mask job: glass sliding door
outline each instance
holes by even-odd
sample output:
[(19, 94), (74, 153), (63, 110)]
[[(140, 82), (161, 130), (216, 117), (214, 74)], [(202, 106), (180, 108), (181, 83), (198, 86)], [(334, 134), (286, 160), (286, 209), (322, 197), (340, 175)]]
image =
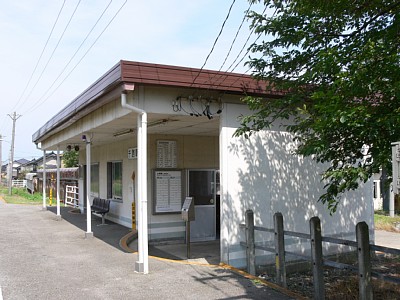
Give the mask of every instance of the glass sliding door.
[(217, 181), (217, 170), (188, 170), (188, 189), (187, 189), (189, 198), (193, 196), (195, 208), (195, 221), (192, 221), (190, 230), (191, 242), (199, 241), (216, 240), (216, 229), (219, 224), (216, 219), (217, 215), (216, 208), (217, 194), (219, 194), (219, 180)]

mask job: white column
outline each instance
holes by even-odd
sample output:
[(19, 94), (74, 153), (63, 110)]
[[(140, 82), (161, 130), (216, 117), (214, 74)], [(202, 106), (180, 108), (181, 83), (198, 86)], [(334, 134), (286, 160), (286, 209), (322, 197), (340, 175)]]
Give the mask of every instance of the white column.
[(138, 193), (137, 202), (138, 206), (137, 208), (138, 212), (137, 216), (138, 220), (138, 229), (137, 227), (138, 233), (138, 260), (135, 265), (135, 272), (143, 272), (143, 254), (142, 231), (142, 212), (141, 208), (142, 204), (141, 202), (142, 192), (142, 183), (141, 185), (142, 177), (142, 172), (141, 174), (142, 166), (142, 159), (141, 161), (142, 153), (142, 141), (141, 137), (142, 135), (142, 131), (141, 114), (138, 114), (137, 125), (137, 136), (138, 154), (138, 158), (137, 162), (138, 166)]
[(142, 113), (138, 115), (138, 135), (137, 139), (138, 147), (138, 214), (138, 249), (139, 259), (135, 265), (135, 271), (146, 274), (149, 272), (148, 261), (148, 235), (147, 212), (147, 113)]
[(42, 209), (45, 210), (47, 210), (46, 197), (46, 152), (47, 151), (43, 150), (43, 167), (42, 186), (43, 201), (43, 205)]
[(142, 195), (141, 199), (142, 205), (141, 204), (142, 216), (142, 236), (143, 250), (142, 248), (143, 254), (143, 273), (146, 274), (149, 272), (148, 259), (148, 229), (147, 194), (147, 114), (143, 112), (142, 117), (142, 159), (141, 157), (142, 163)]
[(91, 179), (91, 139), (87, 133), (86, 135), (86, 198), (87, 220), (87, 230), (85, 234), (86, 239), (87, 238), (91, 238), (93, 237), (93, 233), (91, 227), (91, 206), (90, 201)]
[(57, 218), (61, 219), (60, 206), (60, 153), (59, 146), (57, 146), (57, 175), (56, 184), (57, 202)]

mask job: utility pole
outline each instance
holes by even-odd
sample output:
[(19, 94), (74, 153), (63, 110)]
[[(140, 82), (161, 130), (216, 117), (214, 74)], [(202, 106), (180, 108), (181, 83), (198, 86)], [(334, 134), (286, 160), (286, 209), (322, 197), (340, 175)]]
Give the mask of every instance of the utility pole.
[(15, 111), (12, 116), (8, 114), (8, 116), (12, 119), (13, 123), (12, 132), (12, 138), (10, 156), (10, 160), (9, 165), (10, 163), (9, 172), (10, 170), (10, 175), (8, 179), (9, 180), (8, 185), (8, 194), (11, 195), (12, 195), (12, 181), (13, 169), (14, 151), (15, 133), (15, 126), (16, 120), (22, 115), (17, 115)]

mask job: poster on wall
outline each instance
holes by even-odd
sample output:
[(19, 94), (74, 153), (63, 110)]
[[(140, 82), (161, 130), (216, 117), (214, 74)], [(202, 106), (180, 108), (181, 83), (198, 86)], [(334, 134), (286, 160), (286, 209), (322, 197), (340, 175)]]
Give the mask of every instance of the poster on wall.
[(154, 170), (154, 193), (153, 212), (154, 214), (167, 213), (180, 213), (181, 211), (183, 190), (182, 189), (182, 170)]

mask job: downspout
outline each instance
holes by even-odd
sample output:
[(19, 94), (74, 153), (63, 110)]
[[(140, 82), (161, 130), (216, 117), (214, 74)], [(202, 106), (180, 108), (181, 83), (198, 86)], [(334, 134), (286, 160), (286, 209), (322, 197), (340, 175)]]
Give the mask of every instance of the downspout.
[(139, 114), (137, 128), (138, 132), (137, 136), (138, 154), (138, 208), (138, 249), (139, 259), (135, 264), (135, 272), (146, 274), (149, 272), (148, 265), (148, 241), (147, 206), (147, 113), (143, 110), (129, 104), (127, 104), (127, 91), (134, 91), (134, 85), (129, 85), (125, 84), (121, 96), (121, 106)]

